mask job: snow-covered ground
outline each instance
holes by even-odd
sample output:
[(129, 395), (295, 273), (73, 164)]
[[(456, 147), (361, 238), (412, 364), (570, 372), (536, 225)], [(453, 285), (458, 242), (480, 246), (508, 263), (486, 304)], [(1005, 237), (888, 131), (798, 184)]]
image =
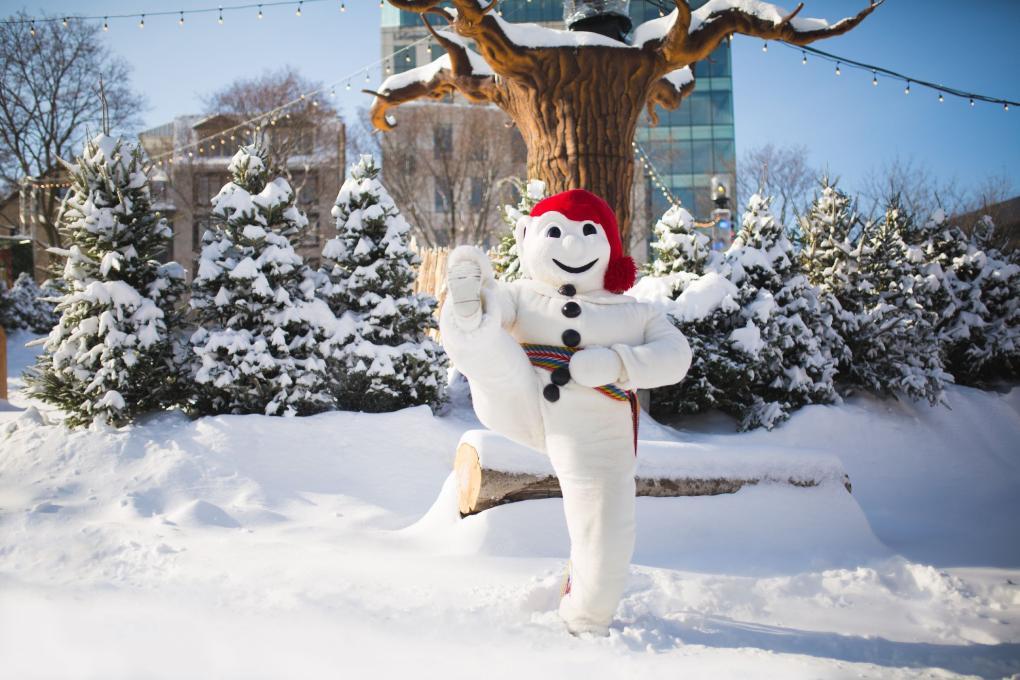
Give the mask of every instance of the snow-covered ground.
[(194, 421), (169, 413), (124, 430), (67, 432), (18, 394), (20, 368), (32, 361), (21, 334), (10, 339), (12, 404), (0, 406), (0, 678), (311, 678), (315, 677), (678, 678), (1007, 677), (1020, 669), (1020, 390), (998, 394), (953, 387), (949, 409), (857, 398), (841, 406), (805, 408), (775, 431), (736, 435), (722, 418), (686, 420), (675, 429), (644, 419), (641, 438), (696, 445), (701, 450), (817, 451), (837, 455), (853, 482), (852, 496), (836, 483), (808, 489), (764, 484), (714, 498), (638, 499), (639, 536), (631, 582), (608, 639), (578, 639), (566, 634), (554, 614), (568, 549), (559, 500), (534, 501), (503, 506), (460, 521), (449, 472), (460, 433), (477, 425), (461, 393), (442, 418), (421, 407), (384, 415), (333, 413), (298, 419), (230, 415)]

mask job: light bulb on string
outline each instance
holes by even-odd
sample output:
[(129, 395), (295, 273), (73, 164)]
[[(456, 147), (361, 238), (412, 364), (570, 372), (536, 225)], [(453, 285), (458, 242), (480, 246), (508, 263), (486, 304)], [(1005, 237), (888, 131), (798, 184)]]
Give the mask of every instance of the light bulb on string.
[(808, 62), (806, 54), (807, 53), (802, 51), (802, 65), (806, 65)]
[(263, 6), (259, 5), (258, 10), (257, 17), (259, 20), (263, 19), (263, 14), (262, 7)]
[(970, 98), (969, 103), (971, 107), (973, 107), (975, 106), (975, 102), (973, 98)]
[(179, 26), (183, 27), (185, 22), (183, 10), (180, 14), (179, 20), (178, 22)]
[(301, 17), (302, 15), (302, 2), (299, 2), (295, 13), (297, 17)]
[(218, 24), (222, 25), (224, 22), (223, 14), (222, 13), (222, 7), (219, 7), (219, 8)]
[(348, 81), (346, 84), (346, 90), (350, 91), (351, 89), (351, 84), (349, 80)]
[(69, 24), (69, 21), (67, 17), (64, 17), (62, 22), (65, 29), (68, 28)]
[(336, 93), (335, 86), (333, 87), (331, 87), (330, 96), (331, 98), (335, 98), (336, 97)]
[(144, 29), (145, 25), (144, 14), (142, 14), (139, 23), (139, 29)]
[(107, 17), (104, 17), (103, 31), (108, 33), (109, 29), (109, 26)]
[(370, 81), (370, 77), (368, 71), (366, 71), (365, 74), (365, 82), (369, 82)]
[(841, 73), (840, 62), (837, 62), (835, 70), (835, 75), (840, 77)]
[(768, 49), (768, 44), (767, 42), (763, 42), (762, 49), (763, 52), (767, 53)]
[(878, 84), (877, 76), (877, 72), (873, 72), (872, 86), (877, 86)]
[(940, 92), (939, 91), (938, 99), (939, 103), (943, 103), (944, 102), (944, 98), (942, 93)]
[(346, 12), (346, 7), (344, 2), (341, 2), (340, 7), (340, 12), (342, 13)]
[(36, 22), (32, 21), (30, 27), (30, 34), (33, 38), (34, 37), (36, 36), (36, 32), (35, 23)]
[(909, 95), (910, 93), (910, 81), (908, 80), (904, 90), (904, 95)]
[(1004, 111), (1009, 111), (1009, 106), (1008, 102), (1004, 102)]

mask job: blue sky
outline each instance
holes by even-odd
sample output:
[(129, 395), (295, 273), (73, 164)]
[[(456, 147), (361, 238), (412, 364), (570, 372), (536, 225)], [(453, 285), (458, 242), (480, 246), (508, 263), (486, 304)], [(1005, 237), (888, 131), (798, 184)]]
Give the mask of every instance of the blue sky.
[[(1005, 112), (998, 106), (980, 104), (973, 108), (951, 97), (939, 105), (936, 94), (914, 86), (911, 96), (903, 95), (903, 84), (883, 80), (873, 88), (870, 74), (844, 67), (837, 78), (833, 65), (813, 59), (804, 67), (800, 53), (775, 44), (763, 54), (760, 40), (739, 37), (733, 41), (737, 151), (770, 142), (808, 145), (813, 165), (830, 167), (850, 187), (898, 156), (928, 166), (937, 176), (971, 184), (992, 173), (1014, 177), (1014, 189), (1020, 192), (1020, 106)], [(349, 116), (368, 99), (357, 91), (366, 84), (360, 68), (379, 59), (379, 6), (375, 0), (348, 0), (345, 14), (331, 1), (304, 5), (300, 19), (292, 7), (267, 7), (260, 22), (255, 10), (227, 11), (224, 24), (218, 25), (215, 13), (187, 17), (183, 29), (174, 17), (147, 17), (145, 30), (139, 30), (136, 19), (110, 20), (110, 31), (104, 35), (112, 50), (133, 64), (132, 85), (147, 97), (146, 126), (161, 124), (177, 115), (201, 111), (201, 96), (232, 80), (288, 63), (297, 66), (309, 79), (333, 82), (355, 73), (351, 93), (338, 86), (337, 103)], [(951, 86), (1020, 101), (1020, 40), (1020, 1), (989, 0), (967, 3), (960, 0), (889, 0), (851, 34), (816, 44), (822, 49)], [(30, 4), (33, 12), (108, 14), (217, 6), (207, 0), (91, 1), (50, 0)], [(833, 19), (857, 12), (866, 0), (808, 0), (802, 15)], [(0, 9), (5, 16), (28, 4), (0, 0)], [(370, 74), (372, 86), (381, 80), (378, 67)], [(224, 0), (224, 5), (237, 4), (242, 0)]]

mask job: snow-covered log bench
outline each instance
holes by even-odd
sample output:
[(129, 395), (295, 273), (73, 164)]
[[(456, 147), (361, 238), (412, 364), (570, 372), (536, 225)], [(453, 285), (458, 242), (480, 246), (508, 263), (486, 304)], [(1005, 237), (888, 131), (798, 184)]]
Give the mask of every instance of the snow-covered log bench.
[[(637, 495), (662, 497), (701, 496), (734, 493), (744, 486), (762, 483), (778, 483), (801, 487), (813, 487), (828, 483), (841, 484), (850, 492), (850, 481), (838, 458), (833, 455), (765, 449), (724, 449), (700, 444), (641, 440), (638, 447)], [(461, 437), (457, 450), (454, 465), (458, 487), (459, 509), (464, 517), (496, 506), (525, 500), (561, 497), (560, 488), (548, 458), (543, 454), (485, 430), (470, 430)]]

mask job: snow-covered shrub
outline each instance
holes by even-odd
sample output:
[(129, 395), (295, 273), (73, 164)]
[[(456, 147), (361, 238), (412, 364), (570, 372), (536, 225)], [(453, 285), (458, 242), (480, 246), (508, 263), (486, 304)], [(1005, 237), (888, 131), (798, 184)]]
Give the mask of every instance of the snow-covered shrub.
[(212, 225), (205, 233), (197, 273), (192, 284), (191, 306), (199, 327), (192, 336), (194, 407), (201, 413), (263, 413), (269, 415), (304, 415), (331, 408), (332, 400), (327, 388), (324, 350), (333, 342), (336, 320), (325, 303), (315, 297), (316, 277), (295, 251), (290, 238), (298, 238), (308, 221), (295, 205), (295, 193), (284, 178), (268, 179), (265, 149), (257, 142), (241, 147), (228, 165), (232, 179), (213, 199)]
[(38, 334), (49, 333), (56, 325), (59, 318), (55, 310), (55, 303), (48, 299), (60, 294), (50, 286), (38, 286), (30, 274), (22, 272), (8, 291), (5, 283), (0, 280), (0, 325), (9, 330), (27, 329)]
[(755, 195), (749, 200), (739, 235), (720, 259), (710, 259), (706, 242), (699, 240), (682, 214), (671, 209), (657, 227), (658, 243), (675, 242), (673, 248), (656, 247), (669, 257), (659, 266), (678, 300), (672, 318), (691, 343), (695, 358), (688, 376), (681, 384), (653, 391), (653, 408), (659, 413), (693, 413), (716, 407), (741, 419), (741, 429), (760, 427), (772, 428), (796, 408), (811, 403), (827, 403), (836, 399), (833, 383), (838, 361), (845, 351), (844, 343), (831, 326), (831, 309), (801, 271), (793, 248), (782, 227), (769, 212), (769, 199)]
[(492, 259), (493, 268), (497, 278), (506, 281), (512, 281), (518, 279), (521, 275), (515, 235), (515, 230), (518, 223), (522, 218), (527, 218), (535, 205), (547, 196), (545, 182), (535, 179), (529, 180), (525, 183), (518, 179), (514, 179), (514, 184), (520, 196), (517, 206), (504, 205), (500, 215), (508, 227), (508, 231), (501, 237)]
[(350, 177), (343, 183), (331, 214), (336, 218), (337, 236), (324, 244), (320, 293), (334, 314), (353, 331), (353, 338), (333, 353), (329, 363), (332, 389), (340, 409), (374, 412), (391, 411), (413, 405), (439, 405), (444, 399), (447, 358), (443, 349), (426, 334), (437, 326), (433, 313), (437, 302), (431, 296), (412, 293), (418, 256), (409, 248), (409, 227), (379, 179), (379, 170), (372, 156), (365, 155), (351, 167)]
[(688, 211), (680, 206), (672, 206), (656, 223), (653, 228), (653, 239), (650, 244), (652, 258), (645, 268), (646, 273), (653, 276), (662, 277), (677, 274), (696, 276), (702, 275), (712, 255), (709, 237), (694, 229), (694, 219)]
[(924, 235), (917, 245), (925, 262), (929, 293), (925, 304), (936, 316), (936, 326), (947, 369), (959, 383), (977, 385), (1020, 376), (1020, 266), (991, 246), (995, 228), (989, 217), (984, 217), (969, 236), (957, 226), (950, 225), (943, 211), (938, 211), (924, 227)]
[(179, 396), (178, 367), (174, 364), (173, 339), (180, 318), (176, 306), (183, 288), (183, 269), (176, 263), (161, 264), (158, 259), (172, 234), (167, 222), (151, 209), (148, 182), (139, 147), (102, 134), (86, 142), (83, 155), (67, 166), (73, 184), (57, 219), (67, 250), (50, 250), (67, 258), (63, 271), (64, 293), (58, 297), (56, 312), (61, 316), (46, 340), (36, 366), (26, 375), (31, 395), (65, 410), (67, 424), (72, 427), (95, 423), (124, 424), (137, 415), (175, 402)]
[(938, 403), (947, 377), (940, 358), (938, 339), (933, 324), (936, 315), (925, 306), (931, 284), (917, 250), (907, 245), (905, 237), (915, 232), (912, 218), (892, 199), (882, 219), (875, 223), (863, 224), (850, 197), (824, 179), (821, 189), (801, 222), (805, 243), (800, 255), (804, 268), (813, 282), (834, 301), (832, 308), (834, 326), (846, 343), (850, 353), (840, 363), (840, 384), (849, 389), (862, 389), (881, 396), (900, 396)]

